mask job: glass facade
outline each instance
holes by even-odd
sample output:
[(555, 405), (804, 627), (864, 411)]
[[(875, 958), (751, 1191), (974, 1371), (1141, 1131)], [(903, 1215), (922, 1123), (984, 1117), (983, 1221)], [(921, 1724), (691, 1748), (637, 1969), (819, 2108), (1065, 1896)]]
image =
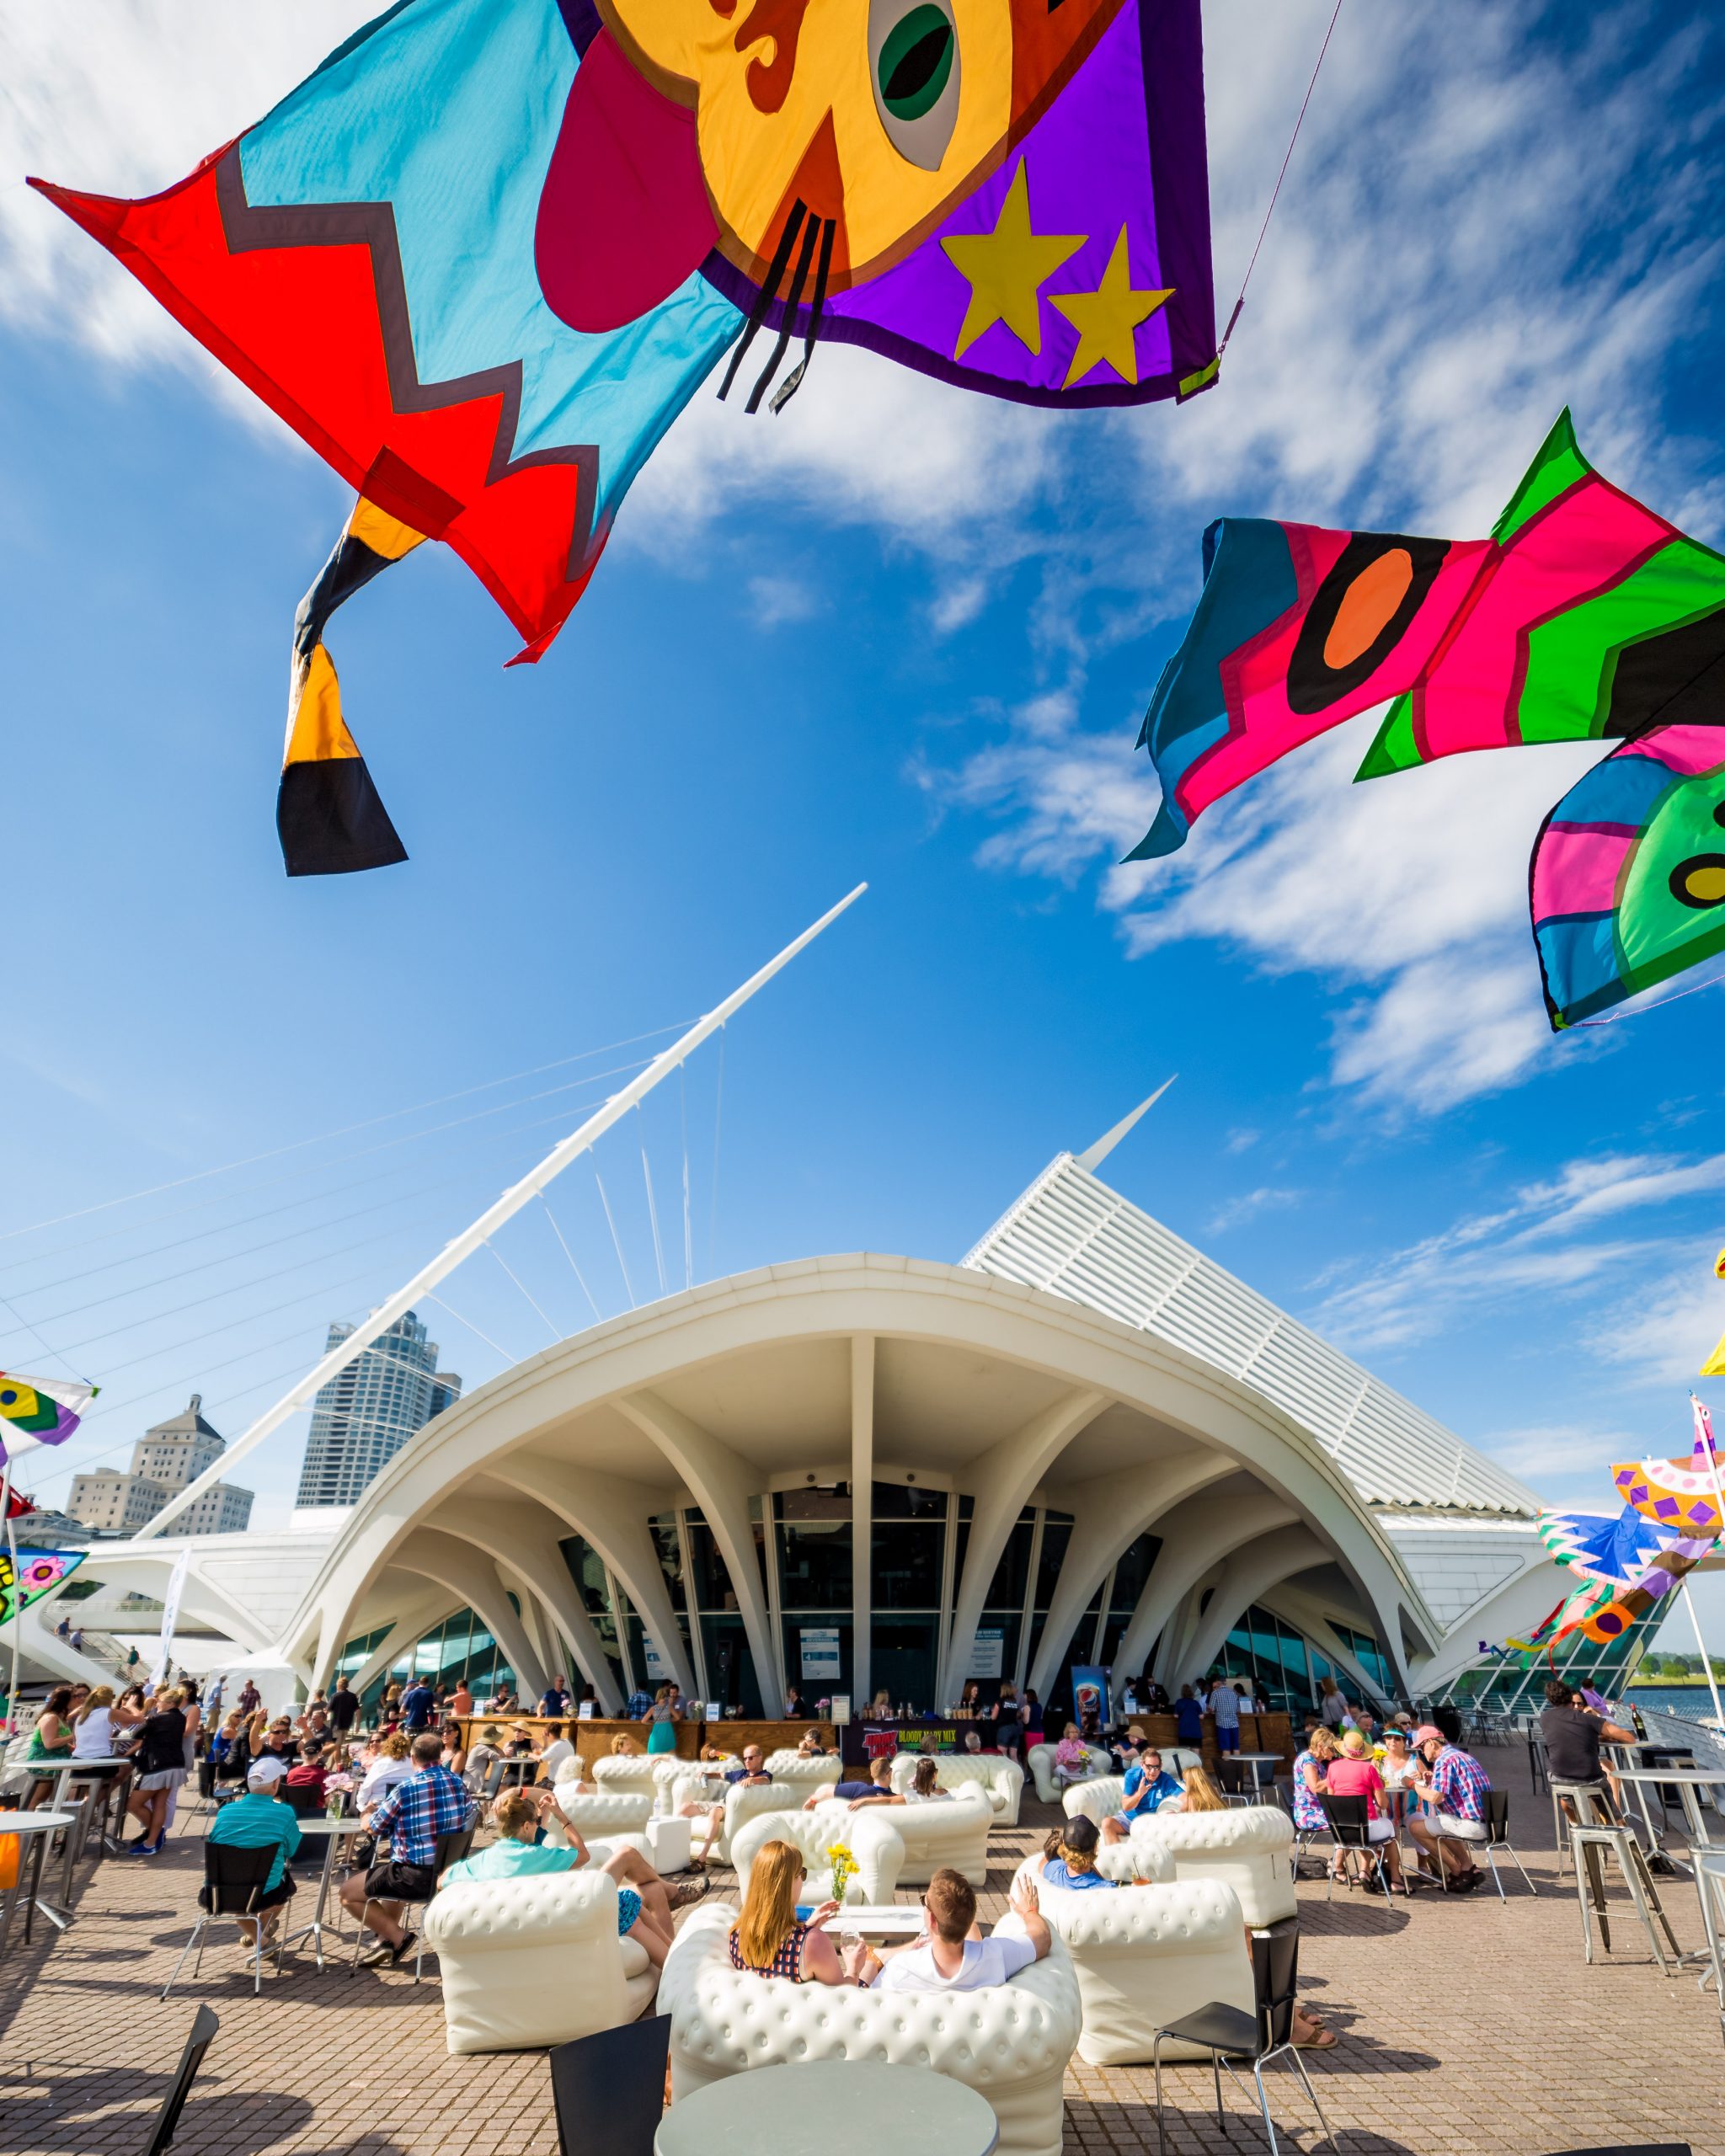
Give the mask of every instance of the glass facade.
[(1618, 1640), (1600, 1646), (1578, 1632), (1559, 1644), (1551, 1661), (1545, 1653), (1507, 1655), (1483, 1661), (1461, 1673), (1439, 1699), (1444, 1701), (1509, 1714), (1531, 1715), (1544, 1707), (1544, 1685), (1555, 1674), (1573, 1685), (1589, 1684), (1607, 1697), (1616, 1696), (1634, 1670), (1666, 1613), (1663, 1605), (1658, 1605)]
[[(770, 1689), (793, 1682), (809, 1703), (836, 1692), (851, 1694), (859, 1714), (853, 1618), (857, 1561), (852, 1490), (841, 1484), (797, 1486), (752, 1501), (750, 1526), (777, 1668)], [(935, 1698), (943, 1641), (950, 1625), (972, 1523), (973, 1497), (911, 1482), (874, 1482), (869, 1554), (871, 1689), (896, 1705), (937, 1709), (953, 1703)], [(766, 1698), (736, 1593), (713, 1531), (697, 1507), (661, 1513), (648, 1524), (681, 1646), (695, 1678), (695, 1693), (753, 1719), (763, 1714)], [(995, 1564), (978, 1625), (977, 1668), (954, 1676), (953, 1691), (973, 1673), (990, 1699), (1002, 1680), (1027, 1684), (1073, 1537), (1071, 1515), (1035, 1506), (1024, 1508)], [(563, 1537), (560, 1549), (621, 1698), (657, 1684), (671, 1668), (628, 1595), (595, 1549), (579, 1534)], [(1159, 1560), (1160, 1538), (1146, 1533), (1132, 1542), (1095, 1589), (1063, 1648), (1043, 1704), (1051, 1721), (1069, 1711), (1073, 1664), (1111, 1665)], [(1253, 1606), (1229, 1634), (1215, 1663), (1228, 1677), (1248, 1678), (1273, 1705), (1297, 1715), (1309, 1710), (1331, 1663), (1288, 1622)], [(370, 1688), (368, 1701), (412, 1670), (487, 1689), (514, 1677), (488, 1630), (465, 1611), (448, 1620)], [(1386, 1694), (1394, 1689), (1389, 1659), (1370, 1633), (1337, 1626), (1350, 1653)], [(1466, 1673), (1455, 1695), (1498, 1700), (1515, 1686), (1503, 1668)], [(337, 1667), (352, 1673), (377, 1650), (383, 1635), (350, 1642)], [(1621, 1669), (1625, 1644), (1589, 1651), (1584, 1673)], [(1118, 1671), (1117, 1695), (1142, 1669)], [(1359, 1688), (1349, 1672), (1334, 1671), (1351, 1694)]]

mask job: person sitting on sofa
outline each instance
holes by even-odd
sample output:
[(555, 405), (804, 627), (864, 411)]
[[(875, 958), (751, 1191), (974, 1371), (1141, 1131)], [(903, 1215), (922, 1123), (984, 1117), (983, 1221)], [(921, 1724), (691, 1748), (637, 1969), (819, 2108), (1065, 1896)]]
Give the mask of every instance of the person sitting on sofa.
[(756, 1854), (740, 1911), (727, 1937), (730, 1961), (735, 1970), (760, 1976), (838, 1986), (856, 1981), (843, 1967), (837, 1951), (823, 1927), (838, 1913), (838, 1903), (830, 1900), (814, 1909), (807, 1920), (798, 1916), (797, 1897), (807, 1874), (800, 1852), (790, 1844), (776, 1840), (765, 1843)]
[[(708, 1824), (707, 1838), (700, 1851), (690, 1859), (692, 1865), (703, 1867), (725, 1826), (726, 1806), (723, 1799), (718, 1801), (687, 1801), (678, 1807), (678, 1816), (697, 1818), (705, 1816)], [(713, 1782), (720, 1780), (730, 1786), (770, 1784), (772, 1779), (758, 1744), (745, 1747), (740, 1766), (716, 1774), (710, 1780)], [(702, 1748), (702, 1765), (714, 1764), (721, 1756), (711, 1747)]]
[(1091, 1771), (1088, 1753), (1076, 1724), (1068, 1721), (1065, 1726), (1062, 1736), (1054, 1752), (1054, 1779), (1057, 1788), (1063, 1789), (1069, 1784), (1087, 1779)]
[[(869, 1803), (880, 1802), (896, 1806), (952, 1800), (952, 1792), (938, 1785), (938, 1762), (933, 1756), (925, 1755), (917, 1759), (911, 1789), (904, 1794), (893, 1794), (889, 1787), (853, 1802), (851, 1808), (855, 1809), (857, 1802)], [(878, 1761), (876, 1765), (889, 1764)]]
[(1195, 1763), (1187, 1769), (1178, 1801), (1169, 1803), (1167, 1808), (1172, 1812), (1219, 1812), (1228, 1809), (1226, 1798), (1201, 1765)]
[(852, 1775), (839, 1780), (829, 1794), (823, 1787), (804, 1801), (804, 1810), (813, 1810), (825, 1801), (846, 1801), (853, 1811), (862, 1806), (890, 1799), (894, 1794), (891, 1786), (891, 1754), (882, 1754), (870, 1762), (867, 1776)]
[(942, 1992), (1001, 1986), (1049, 1952), (1051, 1933), (1038, 1907), (1034, 1887), (1023, 1877), (1014, 1881), (1011, 1906), (1024, 1926), (1024, 1938), (994, 1935), (983, 1940), (976, 1919), (975, 1890), (958, 1871), (943, 1868), (935, 1873), (923, 1896), (925, 1932), (919, 1942), (879, 1952), (864, 1947), (854, 1961), (857, 1981), (885, 1992)]
[(798, 1746), (798, 1758), (820, 1758), (827, 1755), (818, 1729), (810, 1728), (806, 1730)]
[(1072, 1891), (1114, 1888), (1119, 1883), (1100, 1874), (1095, 1869), (1097, 1847), (1102, 1838), (1094, 1822), (1083, 1815), (1068, 1817), (1062, 1827), (1052, 1830), (1045, 1844), (1040, 1868), (1044, 1877), (1050, 1885)]
[[(553, 1801), (551, 1792), (515, 1790), (504, 1792), (493, 1808), (492, 1821), (499, 1837), (486, 1848), (452, 1865), (443, 1876), (440, 1886), (580, 1870), (589, 1863), (589, 1852), (579, 1834), (565, 1826), (571, 1846), (558, 1846), (542, 1838), (546, 1815)], [(706, 1885), (681, 1890), (674, 1900), (655, 1872), (633, 1849), (620, 1849), (600, 1867), (617, 1883), (618, 1935), (631, 1937), (644, 1950), (654, 1968), (662, 1967), (675, 1935), (671, 1911), (705, 1892)]]
[(1103, 1833), (1105, 1839), (1114, 1843), (1127, 1838), (1133, 1818), (1151, 1817), (1164, 1806), (1181, 1798), (1182, 1783), (1164, 1769), (1160, 1751), (1149, 1747), (1135, 1757), (1125, 1773), (1121, 1810), (1103, 1822)]

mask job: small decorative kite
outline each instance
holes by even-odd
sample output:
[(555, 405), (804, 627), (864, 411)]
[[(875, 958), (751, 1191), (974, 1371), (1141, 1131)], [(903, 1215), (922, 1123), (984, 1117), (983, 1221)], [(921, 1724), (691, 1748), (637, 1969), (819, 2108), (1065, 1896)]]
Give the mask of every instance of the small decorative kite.
[(87, 1550), (44, 1551), (19, 1551), (15, 1575), (10, 1556), (0, 1548), (0, 1628), (18, 1612), (60, 1584), (83, 1562)]
[(1202, 810), (1297, 746), (1375, 704), (1395, 699), (1356, 776), (1370, 779), (1461, 751), (1590, 738), (1626, 742), (1557, 805), (1538, 838), (1530, 870), (1534, 929), (1554, 1031), (1585, 1019), (1725, 947), (1725, 560), (1596, 474), (1578, 451), (1568, 412), (1562, 413), (1488, 540), (1450, 541), (1231, 518), (1210, 525), (1204, 537), (1204, 590), (1183, 639), (1163, 670), (1140, 732), (1163, 787), (1155, 824), (1129, 859), (1154, 859), (1178, 850)]
[(628, 486), (670, 423), (729, 348), (724, 396), (759, 332), (773, 339), (746, 402), (756, 411), (795, 339), (802, 354), (771, 400), (781, 409), (821, 337), (862, 344), (954, 385), (1044, 406), (1104, 406), (1194, 395), (1216, 375), (1198, 0), (402, 0), (339, 50), (261, 121), (161, 195), (128, 202), (39, 184), (360, 492), (360, 502), (297, 620), (279, 823), (289, 874), (341, 873), (405, 857), (345, 722), (322, 631), (334, 606), (426, 536), (445, 540), (482, 579), (537, 659), (582, 595)]
[(34, 1379), (0, 1371), (0, 1465), (13, 1460), (35, 1447), (61, 1444), (77, 1430), (84, 1411), (99, 1389), (75, 1380)]

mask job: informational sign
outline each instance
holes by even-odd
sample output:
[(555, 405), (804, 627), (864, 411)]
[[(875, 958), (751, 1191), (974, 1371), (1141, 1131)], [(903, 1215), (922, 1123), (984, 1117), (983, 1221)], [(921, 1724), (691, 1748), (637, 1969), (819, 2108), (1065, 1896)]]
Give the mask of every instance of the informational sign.
[(834, 1694), (829, 1700), (829, 1718), (836, 1729), (847, 1726), (851, 1720), (851, 1700), (849, 1695)]
[(577, 1711), (577, 1719), (582, 1721), (590, 1721), (595, 1718), (595, 1704), (593, 1700), (589, 1700), (579, 1702)]
[(707, 1701), (704, 1706), (704, 1719), (710, 1722), (716, 1722), (724, 1720), (723, 1703), (716, 1701)]
[(998, 1678), (1003, 1674), (1003, 1631), (999, 1629), (978, 1630), (975, 1636), (975, 1643), (967, 1674), (978, 1678)]
[(665, 1680), (670, 1678), (671, 1673), (650, 1636), (644, 1635), (644, 1652), (646, 1673), (650, 1678)]
[(1075, 1716), (1081, 1727), (1087, 1716), (1095, 1715), (1098, 1726), (1106, 1726), (1111, 1719), (1108, 1694), (1108, 1671), (1100, 1667), (1074, 1665), (1070, 1668)]
[(836, 1627), (804, 1627), (799, 1630), (800, 1648), (800, 1674), (804, 1680), (836, 1680), (841, 1673), (839, 1629)]

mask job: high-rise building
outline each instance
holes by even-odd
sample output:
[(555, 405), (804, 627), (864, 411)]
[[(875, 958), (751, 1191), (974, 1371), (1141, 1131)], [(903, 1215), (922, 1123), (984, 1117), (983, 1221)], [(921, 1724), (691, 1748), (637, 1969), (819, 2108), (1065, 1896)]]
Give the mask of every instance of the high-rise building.
[[(73, 1518), (99, 1534), (129, 1535), (141, 1529), (174, 1497), (216, 1462), (225, 1449), (225, 1441), (201, 1416), (201, 1396), (194, 1394), (184, 1413), (150, 1428), (134, 1447), (130, 1470), (100, 1469), (75, 1476), (67, 1509)], [(177, 1535), (242, 1532), (248, 1524), (254, 1493), (220, 1481), (206, 1492), (173, 1524)]]
[[(316, 1396), (296, 1501), (300, 1508), (352, 1505), (397, 1451), (429, 1421), (460, 1397), (461, 1377), (436, 1369), (439, 1349), (413, 1312), (407, 1312), (322, 1388)], [(335, 1348), (355, 1331), (351, 1325), (338, 1322), (330, 1326), (325, 1353)]]

